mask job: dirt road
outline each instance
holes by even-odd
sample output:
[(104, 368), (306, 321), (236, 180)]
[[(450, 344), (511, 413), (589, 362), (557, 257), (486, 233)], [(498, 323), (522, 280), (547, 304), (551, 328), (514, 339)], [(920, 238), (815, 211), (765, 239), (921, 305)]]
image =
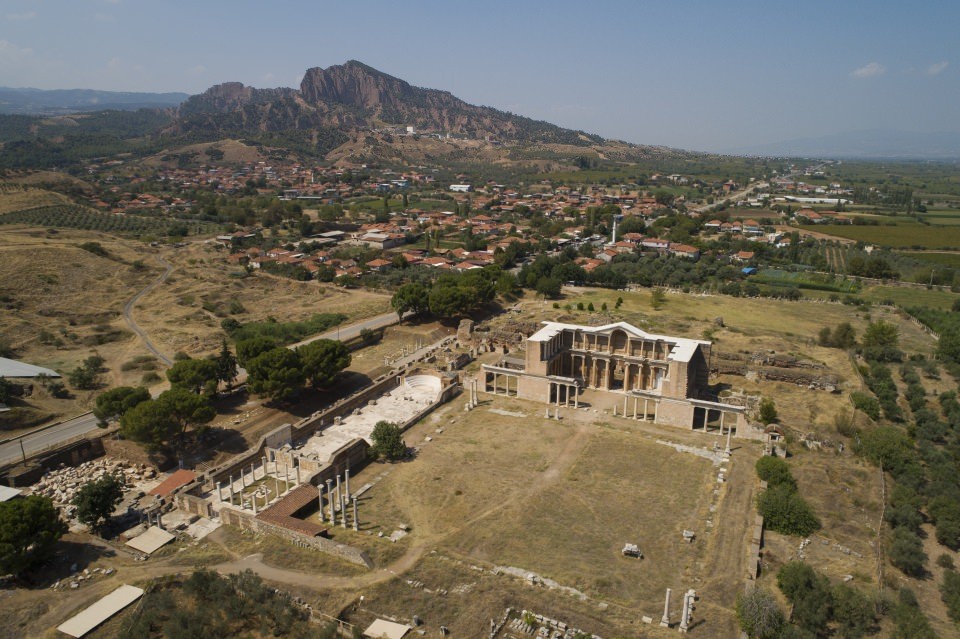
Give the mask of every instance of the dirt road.
[(174, 270), (174, 266), (162, 257), (157, 256), (157, 259), (165, 269), (163, 273), (155, 280), (136, 294), (124, 305), (123, 314), (125, 320), (129, 327), (143, 342), (147, 349), (153, 353), (157, 358), (168, 366), (172, 366), (173, 360), (157, 349), (147, 335), (137, 324), (133, 317), (132, 311), (139, 300), (145, 295), (167, 280), (170, 275)]

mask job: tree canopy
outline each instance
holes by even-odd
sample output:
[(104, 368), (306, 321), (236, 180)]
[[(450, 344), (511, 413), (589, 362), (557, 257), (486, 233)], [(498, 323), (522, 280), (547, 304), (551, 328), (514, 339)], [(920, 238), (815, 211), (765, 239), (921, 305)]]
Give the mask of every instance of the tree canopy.
[(406, 455), (406, 446), (402, 438), (402, 434), (399, 427), (396, 424), (385, 421), (379, 421), (375, 426), (372, 432), (371, 437), (373, 444), (371, 448), (371, 453), (379, 459), (384, 459), (391, 461), (402, 458)]
[(42, 496), (32, 495), (23, 498), (0, 502), (0, 574), (10, 574), (19, 575), (43, 563), (52, 556), (55, 544), (68, 529), (59, 512), (50, 499)]
[(184, 434), (189, 427), (204, 424), (212, 420), (216, 414), (214, 410), (204, 398), (181, 388), (174, 387), (160, 395), (157, 399), (140, 403), (121, 418), (121, 432), (126, 438), (146, 444), (154, 449), (171, 444), (180, 444)]
[(296, 353), (300, 360), (303, 372), (306, 377), (314, 388), (324, 388), (330, 386), (339, 372), (349, 366), (351, 359), (350, 353), (345, 345), (338, 340), (318, 339), (297, 348)]
[(219, 368), (215, 360), (207, 359), (185, 359), (176, 362), (166, 371), (166, 375), (172, 386), (182, 388), (189, 391), (200, 394), (214, 395), (219, 381)]
[(276, 347), (255, 357), (247, 363), (248, 381), (248, 388), (253, 392), (266, 397), (275, 402), (281, 402), (289, 400), (301, 390), (306, 378), (300, 359), (296, 352), (283, 347)]
[(71, 503), (77, 507), (77, 517), (79, 521), (93, 528), (99, 528), (104, 522), (108, 521), (117, 505), (122, 500), (124, 482), (123, 477), (110, 474), (106, 474), (96, 480), (90, 481), (80, 488)]
[(398, 318), (402, 321), (404, 315), (409, 312), (419, 315), (429, 311), (429, 291), (424, 285), (417, 282), (412, 282), (400, 286), (391, 298), (391, 305), (394, 310), (398, 314)]
[(121, 386), (108, 390), (97, 397), (96, 406), (93, 411), (94, 415), (99, 419), (101, 424), (105, 424), (112, 419), (118, 419), (128, 411), (140, 403), (151, 399), (149, 391), (143, 387), (135, 387)]

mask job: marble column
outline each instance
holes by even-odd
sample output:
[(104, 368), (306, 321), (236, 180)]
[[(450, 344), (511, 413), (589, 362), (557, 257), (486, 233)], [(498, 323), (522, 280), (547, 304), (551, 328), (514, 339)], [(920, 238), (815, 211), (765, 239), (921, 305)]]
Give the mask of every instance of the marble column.
[(664, 611), (659, 625), (662, 627), (669, 627), (669, 610), (671, 594), (671, 589), (667, 587), (665, 598)]
[(353, 514), (353, 530), (359, 532), (358, 509), (358, 504), (357, 499), (355, 496), (352, 498)]

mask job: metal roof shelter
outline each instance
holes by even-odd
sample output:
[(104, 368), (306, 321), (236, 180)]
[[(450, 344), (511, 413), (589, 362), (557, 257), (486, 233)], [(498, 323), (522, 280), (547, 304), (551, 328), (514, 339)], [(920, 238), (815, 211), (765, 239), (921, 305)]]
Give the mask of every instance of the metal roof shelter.
[(128, 585), (123, 585), (57, 627), (59, 631), (76, 638), (82, 637), (113, 616), (140, 598), (144, 593), (143, 589)]
[(377, 619), (364, 631), (363, 635), (371, 639), (402, 639), (406, 633), (410, 631), (412, 627), (402, 624), (396, 623), (381, 619)]
[(41, 374), (58, 378), (62, 376), (54, 370), (29, 364), (12, 359), (0, 357), (0, 378), (34, 378)]
[(156, 526), (151, 526), (142, 534), (126, 542), (126, 545), (148, 555), (154, 552), (164, 545), (173, 540), (175, 536)]

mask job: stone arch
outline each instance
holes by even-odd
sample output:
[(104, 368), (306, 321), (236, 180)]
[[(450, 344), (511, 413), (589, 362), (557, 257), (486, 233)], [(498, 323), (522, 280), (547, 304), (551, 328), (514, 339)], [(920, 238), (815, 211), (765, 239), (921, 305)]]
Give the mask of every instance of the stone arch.
[(627, 348), (628, 338), (627, 333), (621, 329), (617, 329), (612, 332), (610, 336), (611, 352), (614, 353), (620, 352), (625, 353)]

